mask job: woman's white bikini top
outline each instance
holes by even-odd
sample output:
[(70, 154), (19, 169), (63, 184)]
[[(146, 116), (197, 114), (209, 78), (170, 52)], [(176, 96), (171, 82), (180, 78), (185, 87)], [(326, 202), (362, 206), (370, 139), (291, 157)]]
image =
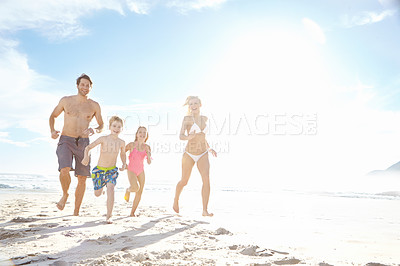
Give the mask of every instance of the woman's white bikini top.
[(201, 129), (194, 120), (194, 116), (193, 119), (194, 124), (191, 127), (189, 133), (189, 134), (196, 133), (206, 133), (208, 129), (208, 125), (206, 122), (206, 125), (204, 129), (202, 131)]

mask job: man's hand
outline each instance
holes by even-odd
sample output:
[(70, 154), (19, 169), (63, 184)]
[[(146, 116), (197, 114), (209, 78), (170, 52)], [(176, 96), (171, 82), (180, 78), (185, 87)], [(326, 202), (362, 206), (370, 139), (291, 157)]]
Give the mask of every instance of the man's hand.
[(89, 129), (85, 129), (83, 132), (84, 135), (92, 136), (95, 132), (94, 131), (92, 128), (87, 128)]
[(60, 131), (54, 130), (51, 132), (51, 136), (53, 139), (57, 139), (59, 136)]

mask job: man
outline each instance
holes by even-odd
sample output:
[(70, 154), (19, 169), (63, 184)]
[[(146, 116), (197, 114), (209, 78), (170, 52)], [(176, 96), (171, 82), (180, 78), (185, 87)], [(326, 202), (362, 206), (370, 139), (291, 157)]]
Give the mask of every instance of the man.
[[(101, 115), (101, 110), (98, 103), (88, 98), (88, 95), (92, 87), (92, 82), (89, 76), (82, 74), (77, 80), (77, 87), (78, 91), (77, 95), (67, 96), (63, 97), (50, 116), (49, 122), (52, 138), (57, 140), (60, 132), (54, 129), (55, 119), (64, 111), (64, 124), (59, 141), (57, 149), (60, 177), (60, 181), (63, 191), (63, 195), (57, 205), (58, 210), (63, 210), (67, 201), (69, 195), (68, 190), (71, 182), (70, 171), (75, 169), (75, 175), (78, 179), (78, 182), (75, 193), (75, 204), (74, 215), (78, 217), (80, 207), (86, 188), (86, 178), (90, 176), (90, 165), (85, 166), (81, 162), (84, 156), (84, 149), (89, 143), (89, 136), (94, 135), (94, 130), (88, 126), (94, 116), (98, 124), (95, 132), (100, 133), (103, 128), (103, 121)], [(73, 158), (75, 158), (75, 168), (72, 167)]]

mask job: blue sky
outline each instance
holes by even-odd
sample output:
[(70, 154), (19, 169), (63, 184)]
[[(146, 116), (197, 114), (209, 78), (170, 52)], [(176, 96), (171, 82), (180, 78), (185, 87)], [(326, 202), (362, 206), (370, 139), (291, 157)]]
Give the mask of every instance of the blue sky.
[[(209, 116), (214, 127), (208, 138), (216, 145), (222, 147), (219, 159), (212, 159), (213, 171), (221, 182), (242, 183), (241, 175), (247, 175), (255, 181), (264, 176), (279, 176), (336, 174), (344, 172), (362, 174), (375, 169), (383, 169), (400, 160), (398, 137), (400, 133), (400, 55), (397, 50), (400, 45), (400, 6), (396, 0), (317, 1), (189, 0), (162, 1), (152, 0), (65, 1), (55, 4), (52, 0), (34, 1), (0, 1), (0, 150), (1, 172), (57, 174), (56, 142), (49, 137), (48, 117), (62, 96), (76, 94), (75, 79), (82, 73), (88, 73), (94, 83), (90, 96), (101, 104), (104, 119), (116, 113), (128, 121), (122, 138), (129, 142), (139, 123), (147, 125), (151, 133), (149, 141), (155, 146), (155, 163), (148, 169), (152, 175), (179, 178), (181, 152), (170, 148), (181, 145), (177, 135), (185, 108), (181, 107), (187, 95), (199, 95), (203, 102), (203, 113)], [(316, 120), (317, 131), (307, 135), (303, 127), (310, 118)], [(280, 130), (273, 130), (278, 116), (284, 123), (296, 121), (297, 130), (293, 130), (293, 123), (283, 125)], [(62, 117), (57, 118), (57, 128), (62, 129)], [(232, 181), (226, 176), (235, 176)], [(231, 129), (225, 128), (230, 122)]]

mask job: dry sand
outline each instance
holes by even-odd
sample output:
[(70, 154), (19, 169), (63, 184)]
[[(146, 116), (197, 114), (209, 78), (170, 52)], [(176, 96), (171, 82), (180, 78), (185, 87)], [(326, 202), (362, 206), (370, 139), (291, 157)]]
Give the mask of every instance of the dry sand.
[[(204, 265), (316, 265), (324, 266), (339, 265), (332, 262), (308, 257), (298, 257), (286, 249), (276, 250), (246, 241), (215, 222), (216, 219), (199, 215), (181, 216), (176, 214), (169, 208), (157, 206), (139, 206), (138, 217), (129, 217), (131, 203), (126, 203), (121, 200), (123, 195), (116, 195), (116, 202), (113, 213), (113, 224), (105, 224), (105, 196), (96, 199), (93, 195), (85, 195), (80, 216), (71, 216), (74, 204), (72, 194), (63, 212), (56, 209), (56, 203), (60, 194), (50, 194), (37, 193), (33, 194), (0, 194), (0, 244), (0, 265), (23, 265), (27, 264), (44, 265)], [(384, 265), (370, 263), (369, 266)], [(347, 265), (359, 265), (350, 262)]]

